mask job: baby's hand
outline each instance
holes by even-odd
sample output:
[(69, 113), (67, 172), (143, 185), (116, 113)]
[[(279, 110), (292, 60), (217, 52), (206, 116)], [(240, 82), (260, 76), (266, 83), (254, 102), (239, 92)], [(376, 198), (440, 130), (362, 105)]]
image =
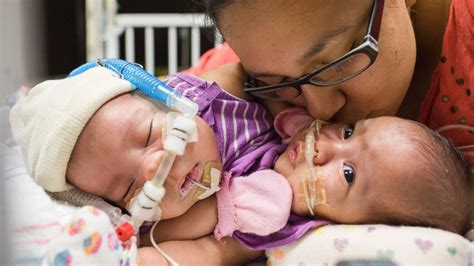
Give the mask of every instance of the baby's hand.
[(218, 218), (218, 222), (214, 232), (215, 237), (219, 239), (225, 236), (232, 236), (233, 232), (237, 230), (246, 233), (251, 233), (262, 236), (268, 235), (281, 229), (286, 225), (290, 214), (292, 199), (292, 191), (290, 186), (286, 179), (281, 175), (272, 170), (262, 170), (245, 177), (235, 177), (230, 180), (229, 176), (224, 175), (221, 189), (217, 194)]

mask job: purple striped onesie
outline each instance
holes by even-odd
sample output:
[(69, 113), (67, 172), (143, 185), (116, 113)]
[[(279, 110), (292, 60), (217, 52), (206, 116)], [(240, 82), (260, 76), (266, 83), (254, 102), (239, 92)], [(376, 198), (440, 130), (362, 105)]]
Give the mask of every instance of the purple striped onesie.
[(166, 83), (184, 96), (197, 103), (199, 107), (198, 114), (202, 119), (206, 121), (213, 130), (215, 134), (218, 146), (222, 159), (223, 170), (231, 172), (232, 176), (242, 176), (263, 169), (272, 169), (274, 164), (279, 156), (285, 149), (285, 145), (281, 145), (281, 139), (273, 129), (272, 117), (261, 105), (255, 102), (250, 102), (234, 97), (223, 90), (215, 83), (211, 84), (196, 77), (185, 74), (178, 74), (167, 78)]
[[(231, 95), (223, 90), (215, 83), (209, 83), (197, 77), (181, 73), (167, 77), (165, 83), (186, 97), (197, 103), (199, 107), (198, 116), (205, 120), (214, 131), (222, 160), (223, 170), (229, 172), (235, 177), (248, 175), (258, 170), (271, 169), (281, 153), (287, 148), (281, 143), (281, 139), (273, 128), (273, 119), (263, 106), (256, 102), (246, 101)], [(237, 231), (232, 236), (251, 249), (266, 249), (287, 244), (299, 239), (307, 230), (322, 225), (321, 221), (317, 221), (291, 215), (287, 226), (277, 232), (264, 237)]]

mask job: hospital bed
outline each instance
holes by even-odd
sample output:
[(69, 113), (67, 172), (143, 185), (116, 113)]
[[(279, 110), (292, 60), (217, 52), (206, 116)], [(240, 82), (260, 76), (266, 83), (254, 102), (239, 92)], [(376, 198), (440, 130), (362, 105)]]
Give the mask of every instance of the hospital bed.
[[(299, 241), (287, 246), (266, 251), (269, 265), (306, 265), (310, 264), (323, 265), (369, 265), (374, 262), (401, 265), (474, 265), (474, 244), (462, 236), (437, 229), (405, 226), (370, 225), (328, 225), (314, 230), (308, 233)], [(201, 30), (206, 26), (203, 14), (118, 14), (114, 1), (105, 1), (109, 6), (105, 8), (105, 4), (100, 1), (91, 1), (95, 4), (101, 3), (101, 12), (88, 21), (88, 59), (104, 57), (120, 57), (132, 62), (136, 62), (136, 54), (139, 49), (143, 49), (145, 55), (144, 62), (139, 62), (147, 70), (152, 73), (156, 73), (155, 51), (162, 48), (155, 44), (154, 28), (164, 28), (167, 32), (167, 73), (178, 72), (181, 66), (178, 58), (184, 55), (179, 53), (180, 45), (185, 40), (190, 42), (190, 53), (186, 55), (191, 63), (197, 62), (201, 53), (200, 40), (203, 36)], [(25, 228), (38, 228), (51, 222), (43, 216), (40, 225), (30, 219), (13, 219), (18, 223), (12, 227)], [(139, 28), (144, 29), (145, 41), (144, 47), (138, 47), (133, 33)], [(45, 194), (32, 188), (29, 195), (34, 196), (38, 199), (46, 200)], [(8, 187), (13, 187), (14, 182), (26, 173), (16, 176), (10, 172), (10, 176), (7, 182), (13, 183)], [(71, 210), (58, 209), (57, 217)], [(14, 153), (15, 147), (10, 143), (8, 154)], [(215, 46), (220, 46), (220, 38), (216, 37)], [(23, 177), (20, 182), (28, 182)], [(96, 26), (98, 20), (101, 26)], [(183, 31), (184, 27), (189, 30)], [(48, 206), (53, 203), (48, 202)], [(26, 213), (21, 215), (30, 215)], [(95, 24), (96, 28), (92, 29)]]
[[(149, 73), (156, 73), (155, 51), (167, 47), (166, 60), (166, 74), (172, 74), (197, 63), (200, 55), (204, 52), (200, 45), (204, 41), (211, 42), (214, 47), (220, 46), (222, 41), (220, 34), (212, 29), (205, 19), (204, 14), (195, 13), (179, 14), (137, 14), (117, 13), (118, 8), (115, 1), (86, 1), (86, 8), (88, 12), (86, 24), (87, 54), (88, 61), (98, 58), (121, 58), (127, 61), (141, 63)], [(157, 39), (157, 30), (166, 30), (166, 39)], [(143, 32), (144, 46), (135, 37)], [(144, 58), (137, 59), (137, 51), (144, 53)]]

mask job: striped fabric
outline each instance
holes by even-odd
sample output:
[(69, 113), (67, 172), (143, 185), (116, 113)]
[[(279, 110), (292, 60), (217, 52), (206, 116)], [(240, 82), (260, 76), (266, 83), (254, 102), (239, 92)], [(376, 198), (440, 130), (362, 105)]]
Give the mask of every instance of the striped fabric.
[[(272, 117), (260, 104), (239, 99), (225, 92), (215, 83), (209, 83), (196, 77), (181, 73), (169, 77), (165, 82), (174, 89), (198, 104), (199, 108), (198, 115), (210, 125), (216, 135), (218, 146), (223, 162), (223, 170), (231, 173), (233, 179), (248, 175), (258, 170), (271, 169), (279, 156), (285, 149), (285, 145), (281, 144), (281, 139), (273, 128)], [(290, 214), (290, 219), (285, 227), (279, 231), (266, 236), (260, 236), (253, 234), (247, 234), (236, 230), (232, 236), (249, 249), (260, 250), (277, 247), (291, 243), (302, 237), (308, 230), (329, 223), (323, 220), (314, 220)]]
[(284, 152), (285, 146), (281, 144), (281, 139), (273, 129), (272, 118), (270, 114), (259, 104), (255, 102), (250, 102), (240, 99), (229, 94), (223, 90), (215, 83), (209, 83), (194, 76), (180, 73), (169, 77), (165, 82), (171, 87), (185, 96), (198, 104), (199, 108), (198, 115), (208, 123), (215, 133), (219, 150), (222, 158), (223, 170), (231, 172), (233, 176), (238, 176), (247, 175), (258, 170), (265, 169), (272, 169), (274, 164), (280, 153)]

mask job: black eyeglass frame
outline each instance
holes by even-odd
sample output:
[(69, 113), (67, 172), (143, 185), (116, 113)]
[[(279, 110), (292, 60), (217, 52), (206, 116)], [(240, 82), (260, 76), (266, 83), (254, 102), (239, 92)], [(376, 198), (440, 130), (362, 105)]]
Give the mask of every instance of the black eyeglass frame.
[[(293, 81), (280, 83), (266, 86), (255, 87), (255, 80), (248, 76), (243, 91), (251, 94), (257, 97), (262, 98), (280, 101), (287, 100), (297, 97), (302, 94), (301, 85), (310, 84), (322, 87), (332, 86), (346, 81), (355, 77), (363, 72), (373, 64), (378, 55), (379, 45), (378, 41), (384, 5), (384, 0), (374, 0), (372, 7), (370, 18), (366, 35), (365, 35), (361, 44), (356, 47), (332, 62), (308, 74)], [(311, 81), (311, 78), (321, 73), (327, 69), (334, 67), (348, 58), (360, 53), (364, 53), (369, 57), (370, 62), (367, 66), (347, 77), (333, 82), (319, 83), (315, 81)], [(285, 99), (266, 98), (258, 93), (274, 91), (288, 87), (294, 87), (299, 93), (291, 98)]]

